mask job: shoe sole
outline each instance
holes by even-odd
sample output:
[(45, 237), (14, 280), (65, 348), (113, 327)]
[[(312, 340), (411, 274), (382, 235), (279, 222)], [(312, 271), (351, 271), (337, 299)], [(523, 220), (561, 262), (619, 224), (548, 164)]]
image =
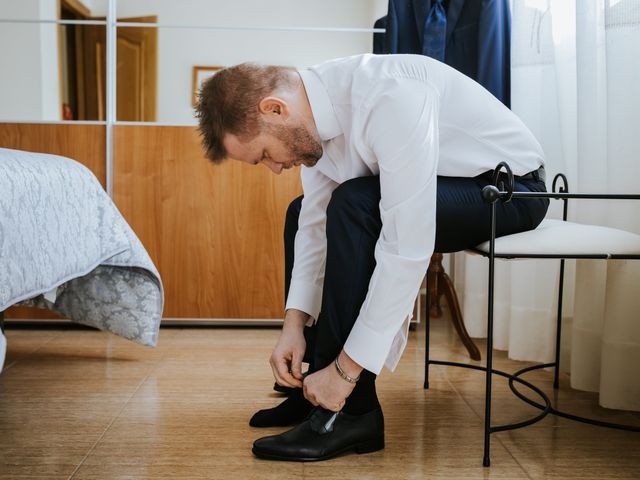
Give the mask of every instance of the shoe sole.
[(259, 452), (253, 447), (252, 452), (256, 457), (269, 460), (289, 461), (310, 462), (327, 460), (348, 452), (353, 451), (359, 454), (363, 454), (370, 453), (381, 450), (385, 447), (384, 437), (379, 437), (374, 439), (354, 445), (348, 446), (324, 456), (318, 457), (294, 457), (277, 455)]

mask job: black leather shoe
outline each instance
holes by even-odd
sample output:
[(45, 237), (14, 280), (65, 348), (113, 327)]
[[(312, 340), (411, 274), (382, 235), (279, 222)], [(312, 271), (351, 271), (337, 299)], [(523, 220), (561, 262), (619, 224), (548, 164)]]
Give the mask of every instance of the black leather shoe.
[(384, 448), (384, 422), (382, 410), (378, 409), (362, 415), (351, 415), (341, 412), (333, 412), (319, 408), (315, 408), (306, 420), (287, 432), (277, 435), (264, 437), (255, 441), (252, 451), (258, 457), (272, 460), (295, 461), (316, 461), (329, 459), (346, 452), (354, 451), (359, 454), (373, 452)]

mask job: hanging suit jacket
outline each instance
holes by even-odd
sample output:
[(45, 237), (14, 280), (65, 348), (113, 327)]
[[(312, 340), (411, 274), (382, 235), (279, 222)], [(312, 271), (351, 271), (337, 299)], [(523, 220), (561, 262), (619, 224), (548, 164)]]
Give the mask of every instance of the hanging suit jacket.
[[(386, 39), (385, 33), (373, 33), (373, 47), (372, 52), (375, 54), (381, 54), (388, 53), (385, 43)], [(376, 20), (374, 24), (375, 29), (387, 29), (387, 15)]]
[[(472, 78), (482, 85), (510, 108), (510, 17), (509, 0), (445, 0), (447, 11), (447, 19), (445, 63)], [(389, 8), (386, 20), (385, 48), (384, 52), (374, 51), (374, 53), (407, 53), (422, 54), (422, 43), (425, 19), (431, 8), (432, 0), (389, 0)], [(374, 43), (374, 47), (380, 49), (380, 42)]]

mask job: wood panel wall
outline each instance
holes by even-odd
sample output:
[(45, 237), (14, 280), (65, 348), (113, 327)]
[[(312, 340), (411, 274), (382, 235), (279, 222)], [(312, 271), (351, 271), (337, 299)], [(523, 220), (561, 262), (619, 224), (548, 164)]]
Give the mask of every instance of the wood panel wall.
[[(106, 179), (105, 144), (106, 135), (104, 125), (39, 124), (0, 123), (0, 147), (55, 154), (69, 157), (90, 168), (104, 187)], [(10, 319), (21, 318), (30, 318), (39, 319), (56, 317), (50, 312), (28, 307), (14, 307), (7, 311), (6, 318)]]
[[(290, 201), (302, 193), (297, 169), (275, 176), (265, 168), (230, 162), (215, 166), (204, 158), (197, 133), (193, 127), (117, 126), (114, 133), (114, 201), (148, 250), (164, 281), (166, 300), (164, 316), (171, 318), (258, 319), (281, 319), (284, 306), (284, 264), (283, 233), (285, 212)], [(98, 125), (0, 124), (0, 147), (57, 154), (72, 158), (89, 167), (104, 186), (106, 181), (105, 127)], [(6, 318), (53, 318), (50, 312), (21, 307), (8, 310)]]
[(0, 147), (61, 155), (74, 159), (91, 169), (101, 183), (105, 187), (106, 175), (105, 145), (106, 137), (106, 130), (104, 125), (43, 124), (22, 124), (0, 123)]
[(302, 192), (297, 168), (277, 176), (261, 166), (253, 166), (231, 161), (216, 166), (204, 159), (195, 127), (116, 126), (114, 134), (114, 200), (147, 249), (160, 272), (164, 282), (166, 301), (164, 316), (171, 318), (282, 318), (284, 303), (283, 229), (286, 209), (290, 201)]

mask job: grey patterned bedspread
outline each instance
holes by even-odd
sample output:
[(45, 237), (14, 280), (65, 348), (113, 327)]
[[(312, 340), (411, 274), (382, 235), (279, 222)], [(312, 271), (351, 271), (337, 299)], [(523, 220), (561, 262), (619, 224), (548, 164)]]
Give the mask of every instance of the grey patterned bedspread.
[(17, 302), (45, 307), (74, 321), (114, 333), (144, 345), (156, 346), (164, 301), (162, 283), (158, 272), (143, 246), (95, 177), (85, 166), (65, 157), (0, 148), (0, 312)]

